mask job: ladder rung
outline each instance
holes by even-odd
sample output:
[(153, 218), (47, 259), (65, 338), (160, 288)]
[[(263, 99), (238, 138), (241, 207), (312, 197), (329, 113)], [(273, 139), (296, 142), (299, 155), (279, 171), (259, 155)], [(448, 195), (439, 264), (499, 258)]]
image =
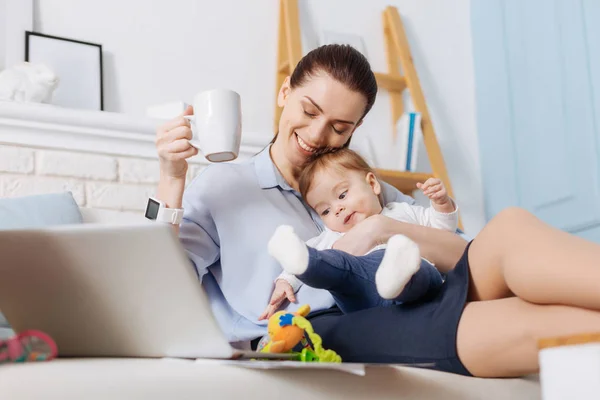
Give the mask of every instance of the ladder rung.
[(375, 73), (375, 76), (377, 81), (378, 87), (386, 89), (389, 91), (402, 92), (406, 87), (406, 81), (404, 77), (381, 73)]

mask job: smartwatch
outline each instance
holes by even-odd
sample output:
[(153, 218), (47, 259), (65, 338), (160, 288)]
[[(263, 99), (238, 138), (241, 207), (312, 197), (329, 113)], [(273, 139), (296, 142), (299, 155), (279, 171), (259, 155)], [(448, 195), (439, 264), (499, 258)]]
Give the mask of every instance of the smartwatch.
[(182, 219), (184, 210), (180, 209), (167, 208), (164, 202), (152, 197), (150, 197), (148, 201), (145, 213), (145, 217), (151, 220), (155, 220), (159, 222), (168, 223), (176, 225), (180, 224)]

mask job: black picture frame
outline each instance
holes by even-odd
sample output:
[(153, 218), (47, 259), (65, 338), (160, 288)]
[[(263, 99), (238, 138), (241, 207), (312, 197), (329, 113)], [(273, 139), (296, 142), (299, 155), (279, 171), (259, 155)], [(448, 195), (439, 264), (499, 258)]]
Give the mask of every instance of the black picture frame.
[[(98, 50), (98, 64), (99, 96), (99, 111), (104, 111), (104, 100), (103, 63), (102, 44), (93, 43), (69, 38), (48, 35), (30, 31), (25, 31), (25, 61), (30, 62), (42, 62), (46, 64), (51, 68), (54, 68), (55, 72), (59, 72), (59, 77), (61, 80), (63, 87), (65, 86), (65, 79), (73, 79), (70, 73), (60, 76), (60, 71), (55, 70), (61, 68), (53, 64), (52, 60), (44, 59), (46, 60), (36, 59), (36, 54), (32, 54), (33, 41), (37, 39), (50, 40), (56, 40), (63, 44), (68, 44), (66, 43), (77, 45), (90, 46)], [(65, 106), (71, 108), (81, 108), (91, 110), (97, 109), (95, 107), (91, 108), (79, 106), (81, 105), (76, 102), (70, 104), (67, 96), (66, 104), (56, 103), (58, 105)], [(56, 60), (60, 59), (60, 55), (56, 55)], [(59, 82), (59, 90), (61, 86)]]

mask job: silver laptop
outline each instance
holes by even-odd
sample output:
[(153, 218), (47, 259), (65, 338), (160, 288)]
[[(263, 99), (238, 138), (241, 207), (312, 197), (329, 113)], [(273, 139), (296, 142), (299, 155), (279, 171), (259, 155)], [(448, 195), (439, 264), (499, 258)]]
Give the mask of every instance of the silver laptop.
[[(57, 342), (60, 356), (223, 358), (222, 359), (257, 357), (259, 353), (234, 349), (228, 342), (214, 319), (209, 303), (192, 265), (170, 226), (155, 224), (124, 226), (81, 224), (37, 230), (0, 231), (0, 307), (15, 331), (38, 329), (47, 333)], [(283, 358), (281, 354), (259, 354), (263, 358)]]

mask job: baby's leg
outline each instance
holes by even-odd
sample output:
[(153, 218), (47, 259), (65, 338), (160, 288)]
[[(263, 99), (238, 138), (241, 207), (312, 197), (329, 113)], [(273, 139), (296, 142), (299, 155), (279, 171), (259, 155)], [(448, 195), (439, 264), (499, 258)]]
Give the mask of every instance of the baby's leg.
[(280, 225), (275, 231), (268, 244), (268, 253), (272, 256), (280, 263), (284, 271), (294, 275), (302, 274), (308, 268), (309, 257), (308, 248), (304, 242), (298, 237), (294, 231), (293, 227), (286, 225)]
[(378, 293), (385, 299), (397, 299), (411, 279), (419, 269), (421, 261), (420, 252), (417, 244), (404, 235), (395, 235), (389, 239), (383, 259), (376, 273), (375, 279)]
[(383, 305), (392, 305), (392, 301), (386, 301), (379, 296), (375, 283), (375, 273), (383, 258), (384, 250), (378, 250), (363, 256), (356, 256), (337, 250), (317, 250), (309, 248), (309, 260), (308, 267), (305, 272), (296, 276), (304, 283), (315, 288), (325, 289), (329, 291), (342, 311), (346, 313)]
[(384, 250), (375, 251), (365, 256), (356, 257), (344, 252), (336, 250), (318, 250), (308, 247), (293, 231), (292, 227), (279, 227), (269, 243), (269, 253), (278, 260), (286, 272), (294, 274), (304, 283), (315, 288), (326, 289), (332, 294), (340, 308), (345, 312), (351, 312), (392, 302), (386, 302), (378, 295), (375, 283), (375, 273), (383, 258)]
[(443, 284), (443, 279), (440, 272), (426, 259), (421, 259), (420, 266), (416, 273), (410, 279), (399, 295), (393, 300), (405, 303), (409, 303), (424, 300), (431, 296), (435, 295), (441, 288)]

